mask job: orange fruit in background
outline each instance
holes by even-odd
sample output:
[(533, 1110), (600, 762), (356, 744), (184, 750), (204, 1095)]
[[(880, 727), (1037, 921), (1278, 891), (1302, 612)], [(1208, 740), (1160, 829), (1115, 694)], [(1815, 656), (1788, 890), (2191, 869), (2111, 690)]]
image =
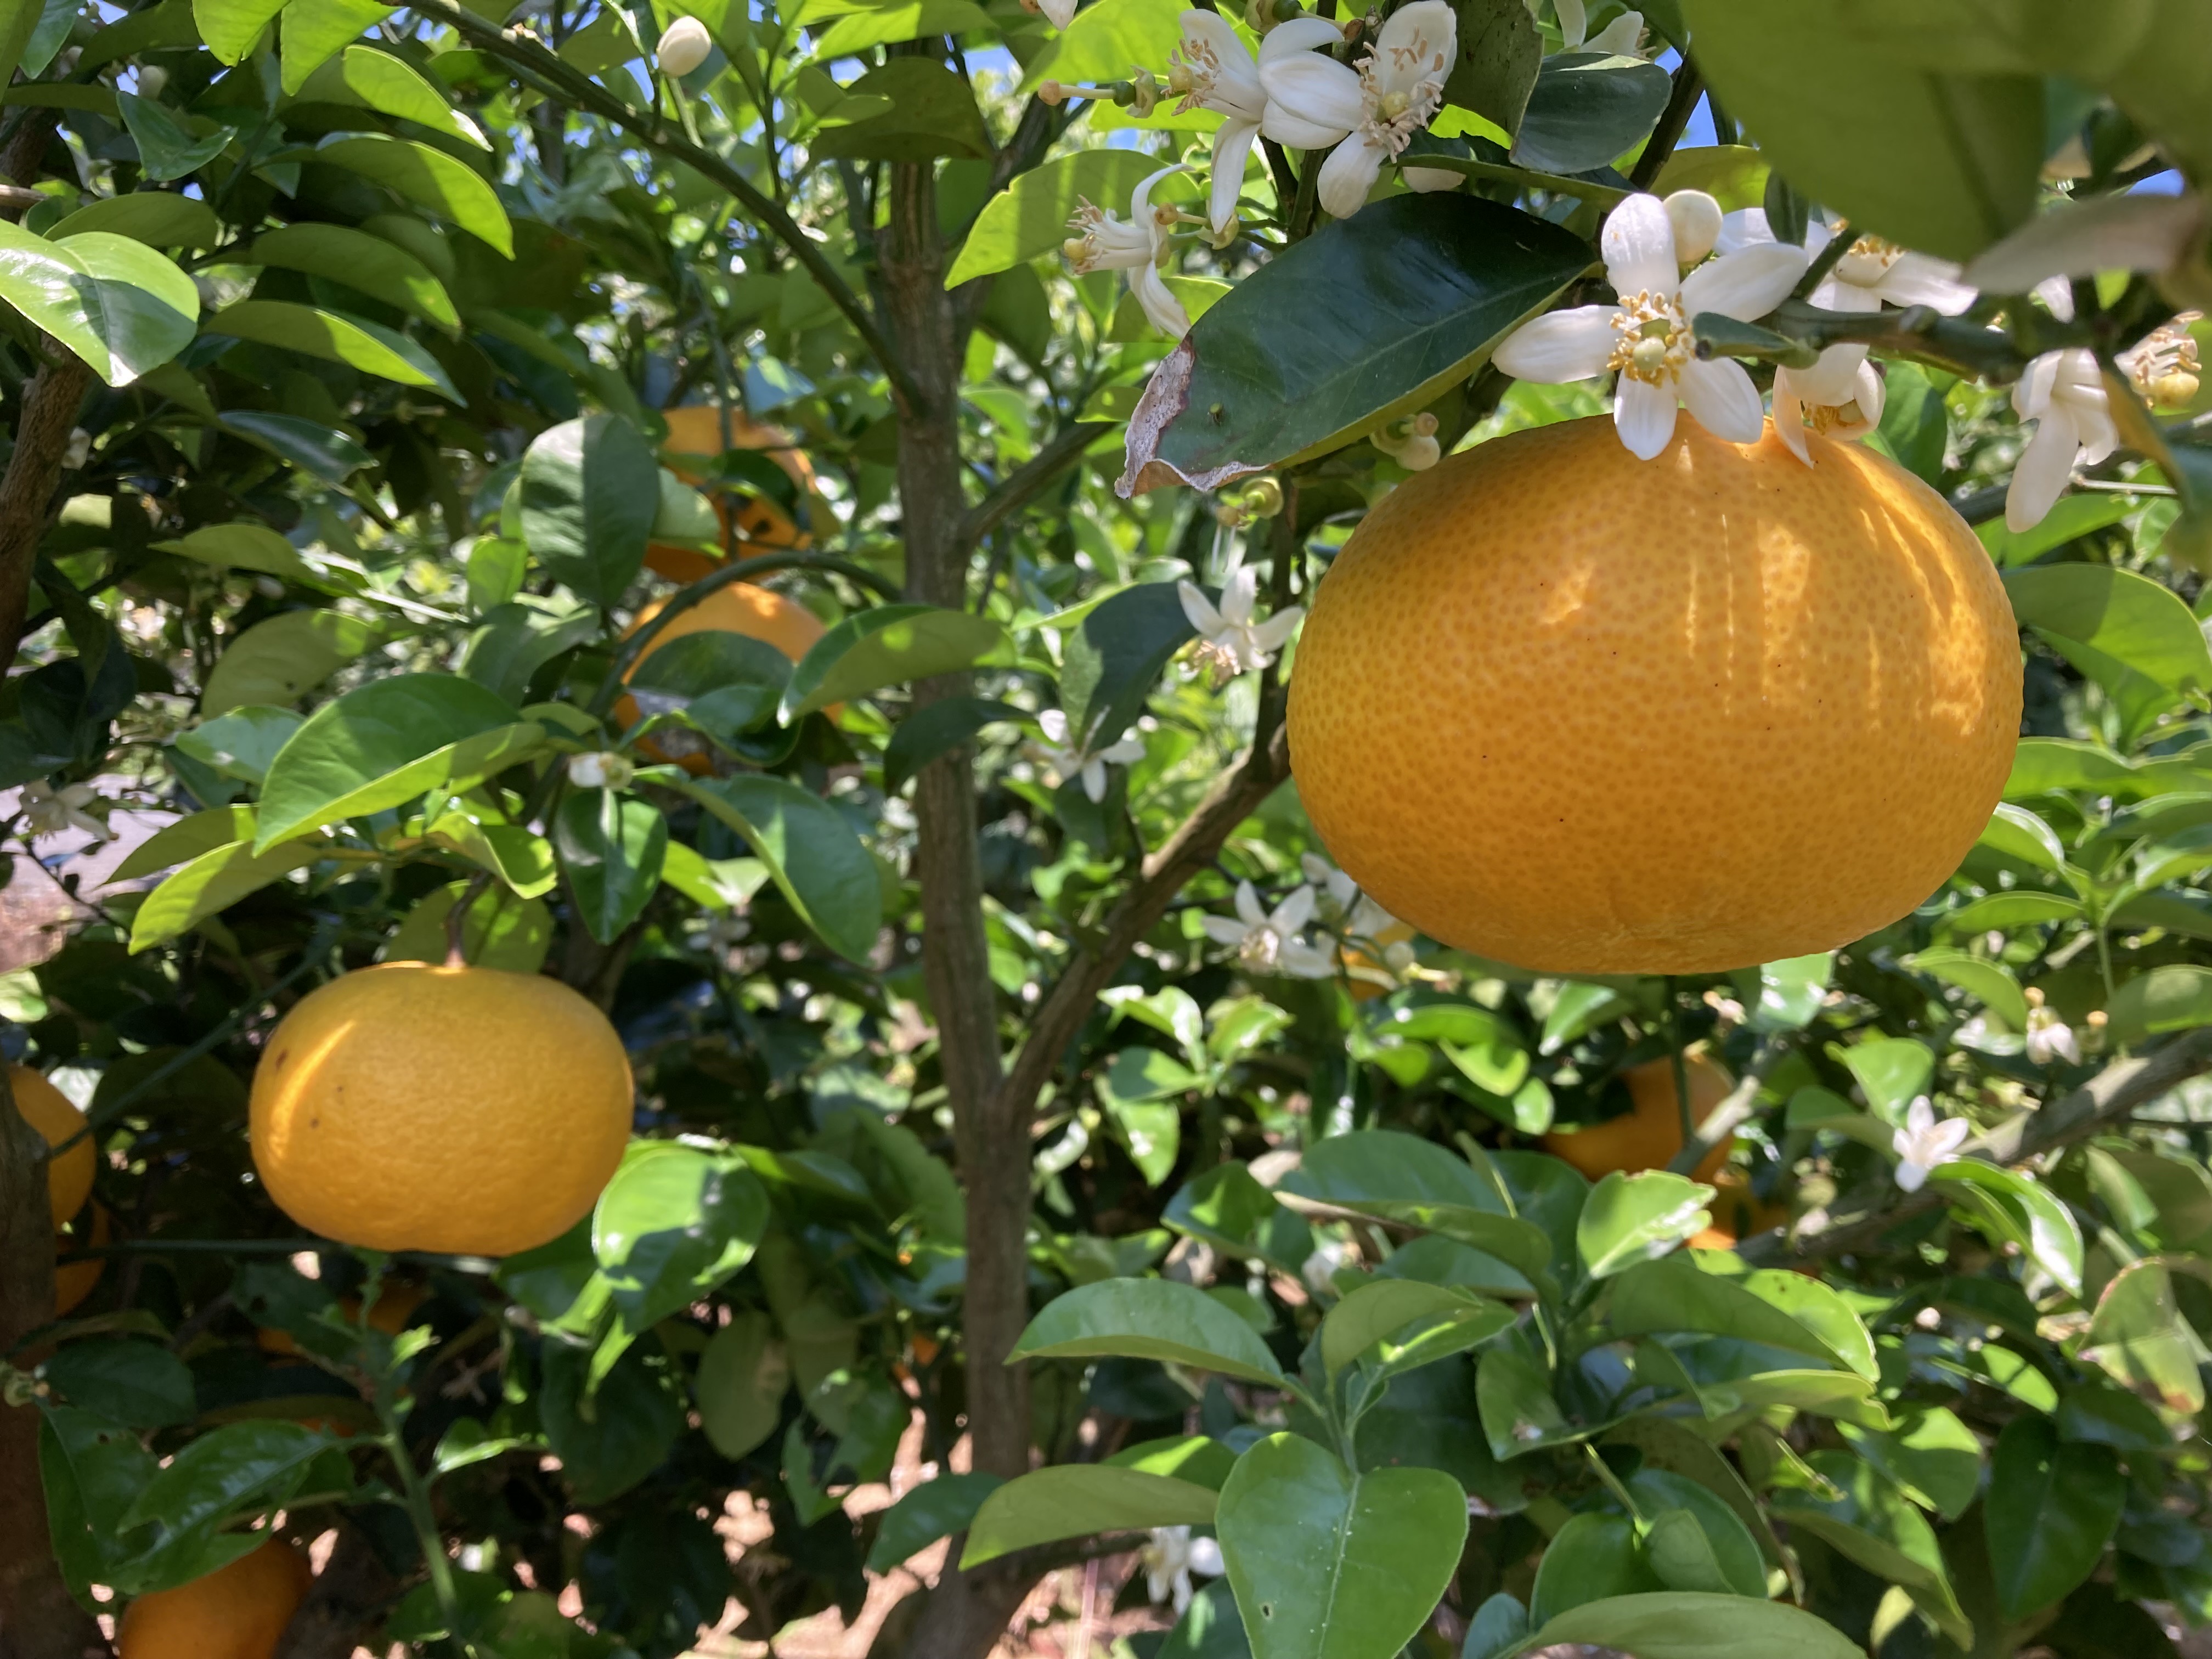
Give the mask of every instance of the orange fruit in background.
[(588, 1212), (619, 1162), (633, 1117), (633, 1087), (623, 1043), (603, 1013), (574, 991), (550, 978), (478, 967), (395, 961), (344, 975), (302, 998), (271, 1034), (252, 1079), (249, 1124), (254, 1164), (272, 1199), (295, 1221), (321, 1236), (363, 1248), (502, 1256), (552, 1241)]
[[(1594, 1182), (1609, 1172), (1663, 1169), (1683, 1147), (1679, 1108), (1670, 1059), (1663, 1058), (1625, 1069), (1620, 1075), (1627, 1086), (1633, 1103), (1631, 1112), (1577, 1130), (1556, 1130), (1543, 1136), (1543, 1150), (1563, 1159)], [(1728, 1071), (1700, 1052), (1686, 1053), (1686, 1072), (1693, 1121), (1700, 1125), (1735, 1086)], [(1715, 1147), (1694, 1172), (1698, 1181), (1711, 1181), (1727, 1161), (1732, 1142)]]
[(286, 1542), (274, 1539), (217, 1571), (175, 1588), (137, 1596), (125, 1607), (118, 1631), (117, 1659), (269, 1659), (313, 1580), (307, 1559)]
[[(717, 630), (762, 640), (796, 663), (827, 631), (822, 622), (805, 606), (774, 591), (738, 581), (718, 590), (672, 618), (647, 647), (645, 658), (680, 636)], [(714, 769), (710, 754), (698, 751), (672, 757), (649, 737), (638, 745), (641, 756), (655, 761), (673, 758), (694, 775), (707, 775)], [(635, 701), (625, 696), (617, 702), (616, 718), (625, 728), (641, 717)], [(659, 614), (665, 601), (656, 600), (641, 608), (628, 633), (634, 634)], [(637, 669), (634, 663), (625, 679)]]
[[(106, 1260), (100, 1256), (75, 1261), (58, 1261), (55, 1271), (56, 1291), (55, 1317), (70, 1312), (90, 1295), (103, 1274)], [(64, 1257), (87, 1245), (95, 1248), (106, 1247), (112, 1237), (112, 1216), (105, 1206), (94, 1200), (85, 1216), (76, 1218), (70, 1231), (56, 1233), (57, 1257)]]
[(1361, 522), (1317, 588), (1290, 678), (1289, 744), (1301, 799), (1330, 854), (1378, 903), (1443, 943), (1528, 969), (1582, 975), (1712, 972), (1838, 947), (1904, 916), (1948, 878), (1984, 828), (2008, 777), (2019, 727), (2022, 678), (2016, 623), (1986, 552), (1941, 495), (1867, 447), (1811, 438), (1809, 468), (1773, 437), (1740, 447), (1683, 420), (1669, 448), (1649, 463), (1628, 454), (1606, 417), (1523, 429), (1451, 457), (1398, 487)]
[[(389, 1283), (385, 1285), (371, 1309), (368, 1322), (369, 1328), (395, 1338), (410, 1325), (413, 1313), (428, 1299), (428, 1292), (422, 1286), (404, 1283)], [(296, 1356), (301, 1352), (290, 1333), (276, 1328), (261, 1328), (257, 1331), (256, 1343), (263, 1351), (280, 1356)], [(349, 1323), (359, 1320), (361, 1300), (356, 1295), (340, 1298), (338, 1310)]]
[[(58, 1146), (86, 1128), (88, 1121), (83, 1112), (41, 1073), (27, 1066), (10, 1066), (8, 1080), (19, 1115), (44, 1137), (50, 1148)], [(47, 1176), (52, 1225), (58, 1232), (82, 1207), (92, 1189), (98, 1157), (91, 1137), (88, 1134), (66, 1151), (49, 1158)]]
[[(685, 405), (662, 411), (670, 430), (661, 454), (665, 464), (684, 483), (697, 488), (725, 450), (719, 410), (712, 405)], [(717, 511), (725, 526), (765, 549), (804, 549), (811, 539), (779, 504), (753, 490), (733, 490), (717, 501)], [(791, 479), (803, 501), (817, 489), (813, 469), (791, 434), (780, 428), (752, 422), (741, 410), (731, 409), (728, 447), (765, 451)], [(722, 561), (692, 549), (665, 544), (649, 544), (646, 561), (647, 568), (672, 580), (687, 583), (712, 572)]]

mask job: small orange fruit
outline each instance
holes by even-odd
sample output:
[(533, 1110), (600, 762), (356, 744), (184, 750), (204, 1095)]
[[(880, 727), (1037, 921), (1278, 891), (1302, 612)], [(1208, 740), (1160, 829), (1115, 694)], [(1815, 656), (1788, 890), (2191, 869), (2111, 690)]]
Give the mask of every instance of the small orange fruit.
[[(93, 1291), (104, 1272), (105, 1258), (94, 1256), (74, 1261), (58, 1261), (55, 1270), (57, 1318), (72, 1310)], [(88, 1244), (94, 1249), (106, 1246), (112, 1240), (112, 1215), (96, 1200), (90, 1204), (85, 1214), (76, 1218), (69, 1231), (56, 1234), (57, 1256), (64, 1258)]]
[[(1543, 1138), (1543, 1147), (1593, 1180), (1616, 1170), (1628, 1173), (1665, 1167), (1683, 1147), (1679, 1108), (1670, 1060), (1664, 1058), (1625, 1069), (1620, 1074), (1634, 1102), (1632, 1111), (1586, 1127), (1551, 1132)], [(1684, 1057), (1693, 1121), (1700, 1124), (1733, 1091), (1734, 1081), (1723, 1068), (1700, 1052), (1692, 1051)], [(1715, 1147), (1694, 1172), (1698, 1181), (1711, 1181), (1728, 1159), (1732, 1142)]]
[[(88, 1127), (86, 1115), (42, 1074), (28, 1066), (15, 1066), (9, 1069), (9, 1084), (19, 1115), (44, 1137), (50, 1147), (58, 1146)], [(48, 1183), (54, 1231), (58, 1231), (81, 1209), (93, 1188), (97, 1154), (91, 1136), (86, 1135), (66, 1151), (49, 1158)]]
[[(712, 405), (687, 405), (663, 410), (669, 434), (662, 452), (665, 461), (681, 481), (696, 487), (725, 450), (720, 411)], [(805, 549), (811, 539), (779, 504), (757, 491), (739, 490), (733, 507), (726, 501), (716, 504), (724, 524), (764, 550)], [(817, 486), (811, 465), (787, 432), (751, 421), (742, 410), (731, 410), (728, 447), (764, 451), (792, 480), (802, 500), (812, 495)], [(693, 549), (666, 544), (650, 544), (646, 558), (647, 568), (672, 580), (688, 583), (711, 572), (721, 561)]]
[(1574, 975), (1710, 972), (1832, 949), (1904, 916), (1946, 880), (1983, 830), (2009, 775), (2023, 686), (2017, 627), (1987, 552), (1939, 494), (1867, 447), (1812, 437), (1809, 468), (1770, 433), (1756, 445), (1731, 444), (1684, 420), (1668, 449), (1649, 463), (1629, 455), (1607, 418), (1521, 430), (1453, 456), (1399, 486), (1362, 521), (1317, 588), (1291, 677), (1288, 741), (1301, 799), (1331, 855), (1379, 904), (1444, 944), (1526, 969)]
[(273, 1538), (257, 1549), (213, 1572), (175, 1588), (135, 1597), (125, 1609), (118, 1631), (118, 1659), (269, 1659), (313, 1580), (307, 1559), (289, 1544)]
[(552, 979), (481, 967), (394, 961), (343, 975), (301, 999), (271, 1034), (252, 1081), (249, 1121), (254, 1163), (273, 1200), (297, 1222), (324, 1237), (359, 1247), (502, 1256), (552, 1241), (588, 1212), (619, 1162), (632, 1120), (633, 1087), (624, 1049), (606, 1017), (578, 994)]

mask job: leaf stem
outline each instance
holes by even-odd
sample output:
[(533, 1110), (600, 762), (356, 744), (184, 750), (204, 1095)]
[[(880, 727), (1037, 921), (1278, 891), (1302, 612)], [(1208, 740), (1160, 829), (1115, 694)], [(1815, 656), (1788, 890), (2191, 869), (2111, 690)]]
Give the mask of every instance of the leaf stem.
[(1589, 1462), (1602, 1483), (1627, 1511), (1632, 1519), (1639, 1525), (1644, 1524), (1644, 1519), (1634, 1499), (1595, 1447), (1585, 1440), (1583, 1449)]

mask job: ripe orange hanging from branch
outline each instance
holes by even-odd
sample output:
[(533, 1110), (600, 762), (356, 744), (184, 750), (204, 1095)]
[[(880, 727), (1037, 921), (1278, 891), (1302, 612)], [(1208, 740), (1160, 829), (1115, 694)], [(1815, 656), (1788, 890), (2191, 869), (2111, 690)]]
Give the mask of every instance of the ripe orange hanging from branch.
[(68, 1148), (50, 1153), (47, 1175), (52, 1226), (58, 1233), (76, 1214), (91, 1192), (96, 1169), (96, 1153), (90, 1134), (82, 1134), (88, 1124), (84, 1114), (41, 1073), (30, 1067), (17, 1066), (9, 1068), (9, 1088), (19, 1115), (46, 1139), (49, 1148)]
[(1834, 948), (1898, 920), (1947, 879), (1983, 830), (2007, 779), (2019, 727), (2021, 681), (2017, 631), (2001, 584), (1978, 540), (1936, 493), (1876, 453), (1813, 437), (1809, 469), (1772, 436), (1741, 447), (1683, 422), (1670, 447), (1646, 463), (1624, 451), (1608, 419), (1588, 419), (1517, 432), (1453, 457), (1400, 487), (1362, 521), (1317, 590), (1291, 676), (1288, 739), (1301, 797), (1330, 854), (1379, 903), (1441, 942), (1525, 968), (1577, 975), (1716, 971)]
[(409, 1249), (499, 1257), (551, 1242), (588, 1212), (618, 1164), (631, 1122), (634, 1090), (622, 1042), (602, 1013), (577, 993), (551, 979), (486, 968), (393, 962), (349, 974), (313, 991), (288, 1013), (270, 1037), (253, 1078), (249, 1118), (254, 1163), (274, 1201), (302, 1226), (341, 1243), (383, 1250)]
[[(753, 421), (742, 410), (730, 409), (726, 446), (720, 410), (712, 405), (684, 405), (663, 410), (669, 434), (660, 451), (664, 463), (684, 483), (698, 489), (707, 483), (726, 450), (750, 450), (766, 454), (789, 479), (799, 501), (804, 504), (817, 489), (812, 465), (789, 432)], [(738, 488), (719, 492), (716, 505), (726, 533), (734, 531), (757, 551), (805, 549), (812, 537), (785, 507), (763, 489)], [(696, 550), (665, 543), (649, 544), (646, 561), (648, 568), (672, 580), (687, 583), (712, 572), (722, 561)]]
[(135, 1597), (125, 1609), (118, 1632), (118, 1659), (269, 1659), (313, 1580), (307, 1561), (289, 1544), (274, 1539), (221, 1569), (172, 1589)]

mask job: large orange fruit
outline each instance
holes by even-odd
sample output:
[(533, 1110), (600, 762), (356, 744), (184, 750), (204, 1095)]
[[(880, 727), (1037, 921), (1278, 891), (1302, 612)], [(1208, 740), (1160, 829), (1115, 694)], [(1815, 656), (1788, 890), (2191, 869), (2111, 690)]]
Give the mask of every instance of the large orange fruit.
[[(738, 581), (718, 590), (678, 615), (653, 640), (645, 658), (684, 635), (712, 631), (732, 633), (758, 639), (775, 647), (795, 664), (827, 630), (819, 619), (804, 605), (771, 590)], [(671, 753), (647, 737), (638, 747), (651, 760), (675, 759), (696, 776), (711, 773), (712, 761), (706, 752)], [(617, 702), (616, 718), (626, 727), (640, 717), (636, 702), (625, 696)], [(656, 600), (641, 608), (629, 632), (635, 633), (659, 614), (665, 601)], [(635, 663), (624, 678), (636, 671)]]
[(176, 1588), (138, 1596), (125, 1608), (118, 1632), (118, 1659), (269, 1659), (313, 1581), (308, 1561), (289, 1545), (274, 1539), (226, 1566)]
[[(9, 1085), (19, 1115), (43, 1136), (50, 1147), (59, 1146), (87, 1127), (87, 1116), (41, 1073), (27, 1066), (14, 1066), (9, 1071)], [(91, 1190), (95, 1173), (96, 1152), (88, 1134), (64, 1152), (49, 1158), (47, 1176), (53, 1228), (58, 1232), (83, 1205)]]
[(254, 1163), (273, 1200), (298, 1223), (326, 1237), (360, 1247), (501, 1256), (552, 1241), (588, 1212), (619, 1161), (631, 1121), (634, 1093), (623, 1047), (603, 1013), (575, 992), (549, 978), (477, 967), (395, 961), (349, 974), (315, 990), (289, 1012), (270, 1038), (253, 1079), (249, 1117)]
[(1630, 456), (1605, 418), (1525, 429), (1451, 457), (1396, 489), (1360, 525), (1318, 587), (1297, 654), (1289, 703), (1290, 752), (1303, 801), (1330, 854), (1380, 904), (1441, 942), (1528, 969), (1577, 975), (1714, 971), (1834, 948), (1905, 915), (1948, 877), (1985, 826), (2011, 767), (2022, 698), (2018, 635), (2002, 587), (1976, 538), (1935, 491), (1870, 449), (1814, 438), (1809, 469), (1773, 437), (1740, 447), (1683, 421), (1671, 446), (1650, 463)]
[[(91, 1256), (74, 1261), (58, 1261), (55, 1271), (56, 1293), (55, 1316), (58, 1317), (71, 1311), (94, 1291), (105, 1270), (105, 1257)], [(95, 1248), (106, 1247), (112, 1239), (112, 1216), (105, 1206), (94, 1200), (82, 1217), (75, 1218), (70, 1230), (56, 1233), (57, 1257), (64, 1257), (87, 1245)]]
[[(669, 434), (661, 453), (666, 465), (684, 483), (697, 487), (725, 449), (720, 410), (712, 405), (687, 405), (663, 410)], [(779, 504), (755, 490), (733, 491), (734, 504), (726, 500), (716, 504), (723, 523), (763, 549), (804, 549), (811, 539)], [(775, 427), (754, 422), (741, 410), (732, 409), (727, 447), (764, 451), (791, 479), (803, 501), (813, 493), (817, 484), (811, 464), (791, 434)], [(667, 544), (650, 544), (646, 557), (647, 567), (671, 580), (687, 583), (709, 573), (720, 561), (694, 550)]]
[[(1674, 1085), (1672, 1060), (1665, 1058), (1626, 1069), (1620, 1073), (1633, 1102), (1632, 1110), (1595, 1125), (1571, 1131), (1555, 1131), (1543, 1137), (1543, 1147), (1595, 1181), (1611, 1172), (1663, 1169), (1683, 1147), (1677, 1094)], [(1700, 1052), (1686, 1054), (1686, 1072), (1693, 1121), (1700, 1125), (1731, 1091), (1735, 1085), (1728, 1072)], [(1730, 1143), (1717, 1146), (1696, 1168), (1695, 1179), (1711, 1182), (1729, 1158)]]

